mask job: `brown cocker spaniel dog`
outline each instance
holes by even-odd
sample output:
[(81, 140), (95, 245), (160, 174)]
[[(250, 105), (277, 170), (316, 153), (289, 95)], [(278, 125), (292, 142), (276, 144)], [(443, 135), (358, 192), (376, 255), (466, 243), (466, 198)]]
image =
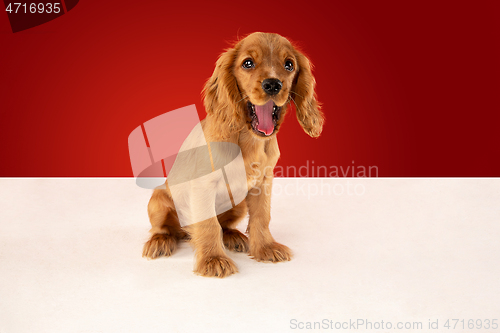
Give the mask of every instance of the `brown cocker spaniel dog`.
[[(283, 122), (286, 111), (292, 101), (295, 105), (297, 119), (307, 134), (317, 138), (321, 133), (324, 120), (315, 92), (315, 80), (312, 74), (310, 61), (285, 38), (276, 34), (256, 32), (238, 42), (219, 57), (214, 72), (204, 87), (204, 103), (207, 115), (202, 125), (207, 142), (225, 141), (238, 144), (241, 150), (247, 175), (248, 193), (246, 199), (232, 209), (213, 218), (182, 228), (170, 192), (167, 178), (166, 189), (155, 189), (148, 206), (148, 214), (152, 227), (150, 240), (144, 245), (143, 256), (152, 259), (162, 256), (170, 256), (175, 250), (179, 241), (183, 239), (190, 239), (195, 251), (196, 258), (194, 272), (202, 276), (225, 277), (237, 272), (236, 264), (225, 254), (225, 249), (247, 253), (257, 261), (272, 262), (289, 261), (292, 256), (291, 249), (275, 241), (269, 230), (271, 190), (274, 168), (280, 155), (277, 140), (277, 134)], [(234, 228), (249, 213), (247, 232), (248, 237)]]

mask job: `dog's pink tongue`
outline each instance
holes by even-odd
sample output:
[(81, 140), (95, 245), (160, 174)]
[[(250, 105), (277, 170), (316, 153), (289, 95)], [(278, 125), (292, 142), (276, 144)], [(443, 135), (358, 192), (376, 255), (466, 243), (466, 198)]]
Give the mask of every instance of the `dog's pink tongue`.
[(274, 104), (272, 100), (269, 100), (266, 104), (261, 106), (255, 104), (255, 112), (257, 116), (258, 120), (258, 124), (257, 129), (266, 135), (269, 135), (273, 133), (274, 127), (272, 116), (273, 108)]

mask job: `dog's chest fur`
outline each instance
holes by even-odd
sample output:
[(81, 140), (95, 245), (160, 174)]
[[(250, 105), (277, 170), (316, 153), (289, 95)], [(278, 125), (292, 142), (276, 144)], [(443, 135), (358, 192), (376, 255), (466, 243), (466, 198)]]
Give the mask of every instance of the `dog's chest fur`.
[(249, 189), (255, 186), (260, 187), (265, 178), (272, 178), (273, 174), (274, 168), (279, 158), (280, 154), (276, 136), (268, 140), (260, 140), (255, 138), (248, 132), (244, 130), (240, 134), (238, 140), (238, 144), (241, 148), (247, 175), (247, 184)]

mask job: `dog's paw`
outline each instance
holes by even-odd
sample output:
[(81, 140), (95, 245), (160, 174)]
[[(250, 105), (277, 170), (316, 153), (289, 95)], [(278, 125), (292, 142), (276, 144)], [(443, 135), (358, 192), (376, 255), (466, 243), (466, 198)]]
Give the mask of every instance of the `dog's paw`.
[(238, 272), (237, 266), (231, 259), (227, 257), (218, 256), (216, 257), (211, 257), (203, 259), (197, 261), (196, 266), (194, 272), (199, 275), (207, 277), (214, 277), (223, 278)]
[(161, 256), (170, 256), (176, 250), (177, 246), (177, 239), (171, 235), (161, 234), (154, 234), (149, 241), (145, 243), (142, 256), (151, 259), (155, 259)]
[(249, 247), (248, 244), (248, 238), (244, 234), (239, 231), (235, 229), (226, 229), (223, 233), (223, 240), (224, 246), (228, 249), (232, 251), (241, 252), (248, 252)]
[(254, 259), (261, 262), (275, 262), (290, 261), (292, 257), (292, 251), (286, 246), (276, 242), (270, 244), (257, 249), (251, 249), (249, 254)]

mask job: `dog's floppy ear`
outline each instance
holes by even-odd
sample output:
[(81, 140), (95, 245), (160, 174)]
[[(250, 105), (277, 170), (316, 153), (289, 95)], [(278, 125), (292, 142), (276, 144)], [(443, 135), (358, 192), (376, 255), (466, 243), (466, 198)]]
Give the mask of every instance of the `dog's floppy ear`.
[(204, 104), (207, 114), (215, 118), (213, 124), (217, 127), (213, 133), (219, 133), (222, 138), (227, 138), (232, 133), (241, 127), (242, 118), (238, 109), (241, 99), (236, 79), (233, 72), (236, 59), (238, 52), (236, 47), (226, 50), (217, 60), (215, 69), (212, 75), (207, 81), (203, 90)]
[(298, 72), (294, 82), (293, 88), (291, 94), (295, 103), (296, 112), (297, 118), (306, 133), (312, 137), (317, 137), (321, 134), (324, 121), (324, 116), (321, 110), (321, 106), (316, 97), (315, 87), (316, 83), (314, 76), (312, 74), (312, 65), (305, 55), (296, 50), (296, 57), (298, 65)]

